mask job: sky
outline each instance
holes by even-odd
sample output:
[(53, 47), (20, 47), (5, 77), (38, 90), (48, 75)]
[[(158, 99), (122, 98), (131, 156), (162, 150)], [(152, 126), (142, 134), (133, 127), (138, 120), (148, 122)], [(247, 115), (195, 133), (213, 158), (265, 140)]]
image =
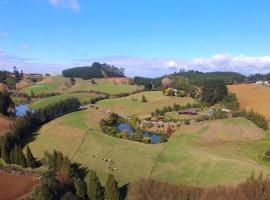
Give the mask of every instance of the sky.
[(60, 73), (63, 69), (77, 66), (90, 65), (93, 61), (103, 62), (126, 68), (126, 74), (131, 77), (136, 75), (154, 77), (177, 71), (181, 68), (203, 71), (234, 71), (246, 74), (270, 72), (270, 28), (269, 24), (270, 14), (270, 0), (147, 0), (0, 0), (0, 69), (12, 70), (14, 65), (26, 72), (46, 72), (54, 74)]

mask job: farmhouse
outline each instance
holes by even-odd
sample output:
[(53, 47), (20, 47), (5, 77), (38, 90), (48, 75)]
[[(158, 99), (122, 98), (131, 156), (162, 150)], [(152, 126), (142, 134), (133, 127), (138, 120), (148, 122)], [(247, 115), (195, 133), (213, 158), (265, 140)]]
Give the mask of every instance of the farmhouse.
[(201, 110), (198, 108), (191, 108), (189, 109), (181, 110), (176, 113), (179, 115), (185, 114), (192, 115), (198, 115)]

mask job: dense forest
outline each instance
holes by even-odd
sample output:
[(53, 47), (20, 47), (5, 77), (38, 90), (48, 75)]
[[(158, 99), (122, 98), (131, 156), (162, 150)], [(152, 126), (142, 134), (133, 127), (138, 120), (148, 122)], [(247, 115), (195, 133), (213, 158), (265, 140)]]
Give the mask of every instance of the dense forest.
[(78, 78), (87, 79), (95, 78), (112, 77), (123, 77), (124, 75), (124, 71), (126, 71), (122, 68), (118, 68), (112, 65), (109, 65), (105, 63), (103, 64), (101, 64), (97, 62), (96, 62), (91, 65), (93, 66), (78, 67), (67, 69), (62, 72), (63, 76), (66, 77)]

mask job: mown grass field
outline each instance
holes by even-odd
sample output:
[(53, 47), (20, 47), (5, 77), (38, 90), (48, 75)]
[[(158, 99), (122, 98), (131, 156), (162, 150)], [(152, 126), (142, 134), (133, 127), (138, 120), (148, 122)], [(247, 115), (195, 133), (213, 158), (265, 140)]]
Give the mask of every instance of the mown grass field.
[(65, 83), (65, 81), (68, 79), (61, 77), (63, 76), (48, 76), (50, 77), (46, 77), (41, 81), (39, 82), (34, 85), (24, 88), (22, 91), (30, 95), (31, 94), (31, 90), (34, 94), (46, 93), (57, 92), (61, 92), (66, 88)]
[[(192, 103), (196, 102), (192, 98), (188, 97), (182, 97), (184, 98), (177, 97), (165, 96), (159, 91), (152, 91), (150, 92), (143, 92), (128, 96), (128, 97), (117, 98), (104, 100), (97, 103), (98, 106), (108, 109), (116, 113), (127, 116), (133, 116), (131, 115), (137, 116), (141, 118), (144, 118), (150, 116), (151, 112), (155, 111), (158, 107), (160, 109), (164, 107), (169, 105), (173, 106), (174, 103), (182, 105), (186, 105), (188, 103)], [(145, 103), (141, 101), (143, 95), (146, 97), (147, 101)]]
[(95, 96), (92, 94), (75, 93), (73, 94), (65, 94), (54, 96), (49, 97), (40, 99), (31, 103), (29, 106), (33, 109), (38, 109), (43, 108), (47, 106), (55, 103), (61, 100), (64, 100), (71, 97), (77, 98), (82, 104), (87, 103), (89, 103), (91, 99), (93, 99)]
[(237, 85), (229, 85), (228, 87), (230, 91), (236, 94), (242, 108), (245, 108), (249, 110), (252, 109), (266, 116), (269, 121), (270, 119), (270, 104), (269, 106), (270, 98), (270, 87), (256, 85), (254, 84), (241, 84)]
[(150, 177), (174, 183), (184, 183), (192, 185), (203, 186), (217, 184), (234, 184), (245, 180), (251, 175), (252, 171), (258, 173), (262, 171), (266, 174), (270, 174), (270, 164), (263, 161), (262, 157), (270, 145), (269, 134), (256, 127), (253, 123), (243, 118), (237, 118), (213, 121), (210, 121), (192, 126), (184, 126), (177, 131), (174, 135), (170, 137), (167, 143), (152, 145), (115, 138), (100, 132), (98, 121), (108, 116), (100, 111), (93, 108), (68, 114), (57, 119), (43, 126), (40, 130), (36, 138), (30, 145), (34, 155), (41, 159), (45, 150), (51, 151), (54, 149), (61, 150), (70, 157), (73, 161), (82, 163), (83, 166), (96, 170), (104, 185), (107, 176), (108, 164), (104, 159), (110, 159), (114, 161), (117, 169), (112, 172), (121, 185), (135, 180), (141, 177), (145, 178)]
[(113, 95), (123, 93), (129, 93), (141, 88), (139, 86), (127, 84), (128, 83), (123, 84), (117, 80), (114, 82), (113, 80), (103, 78), (105, 79), (95, 79), (96, 84), (92, 84), (91, 81), (92, 80), (88, 80), (76, 79), (76, 83), (73, 87), (66, 91), (69, 91), (67, 92), (86, 91), (96, 91), (104, 93), (109, 93), (107, 94)]

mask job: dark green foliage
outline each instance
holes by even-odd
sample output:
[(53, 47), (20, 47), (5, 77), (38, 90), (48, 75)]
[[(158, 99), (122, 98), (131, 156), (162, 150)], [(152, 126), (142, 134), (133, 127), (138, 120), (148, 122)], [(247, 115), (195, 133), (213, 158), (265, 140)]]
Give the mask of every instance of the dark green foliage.
[(9, 152), (7, 139), (6, 137), (2, 137), (1, 142), (1, 156), (2, 160), (4, 160), (8, 165), (10, 162), (10, 157)]
[(160, 89), (161, 82), (162, 78), (152, 78), (138, 77), (134, 77), (133, 82), (137, 84), (138, 85), (143, 85), (145, 88), (145, 90)]
[(184, 77), (188, 79), (191, 83), (199, 86), (203, 84), (206, 81), (215, 79), (216, 80), (222, 80), (224, 83), (229, 84), (244, 83), (242, 82), (246, 81), (247, 77), (239, 73), (233, 72), (205, 72), (207, 73), (195, 71), (193, 70), (191, 70), (186, 72), (184, 71), (175, 74), (172, 76)]
[(253, 110), (248, 111), (244, 110), (242, 110), (241, 115), (241, 116), (245, 117), (249, 120), (256, 124), (259, 127), (265, 130), (268, 130), (268, 123), (265, 117), (262, 115), (258, 113)]
[(224, 81), (220, 80), (208, 80), (204, 82), (202, 90), (203, 90), (203, 100), (211, 105), (212, 105), (218, 102), (223, 100), (228, 94), (227, 86), (226, 85)]
[(142, 101), (143, 103), (147, 102), (147, 100), (145, 96), (143, 94), (142, 97)]
[(35, 168), (37, 167), (37, 163), (36, 160), (33, 155), (28, 145), (27, 144), (26, 151), (26, 158), (27, 166), (31, 168)]
[(3, 83), (7, 85), (9, 87), (7, 88), (14, 89), (15, 89), (16, 83), (16, 81), (14, 77), (13, 77), (11, 72), (4, 71), (0, 71), (0, 83)]
[(75, 180), (73, 181), (76, 192), (76, 195), (81, 199), (85, 199), (87, 195), (86, 194), (87, 192), (86, 183), (84, 182), (85, 181), (79, 178), (75, 178)]
[(54, 150), (52, 154), (51, 154), (47, 152), (44, 153), (43, 164), (50, 166), (48, 167), (58, 172), (63, 173), (69, 175), (71, 171), (71, 163), (68, 157), (66, 156), (64, 157), (62, 153), (62, 152)]
[(268, 149), (265, 153), (265, 154), (263, 158), (264, 160), (269, 161), (270, 161), (270, 149)]
[(140, 141), (144, 141), (143, 140), (144, 135), (142, 131), (138, 130), (133, 134), (132, 139), (133, 140), (142, 142)]
[(89, 79), (94, 78), (113, 77), (120, 77), (124, 76), (124, 69), (122, 68), (120, 69), (112, 65), (112, 66), (105, 63), (106, 64), (101, 64), (96, 62), (91, 65), (93, 66), (79, 67), (73, 68), (65, 70), (62, 73), (64, 77), (76, 78)]
[(62, 196), (60, 200), (80, 200), (80, 198), (76, 195), (71, 192), (67, 192), (63, 195)]
[(23, 167), (24, 168), (28, 167), (27, 166), (27, 164), (25, 156), (20, 146), (16, 144), (12, 150), (11, 149), (10, 158), (10, 163), (13, 164), (19, 165)]
[(6, 115), (8, 115), (8, 109), (11, 108), (9, 107), (14, 108), (14, 103), (11, 98), (9, 94), (6, 92), (0, 92), (0, 113)]
[(111, 174), (109, 174), (105, 187), (105, 200), (119, 200), (120, 198), (120, 194), (119, 194), (117, 182), (115, 180), (113, 175)]
[(92, 200), (103, 200), (104, 198), (104, 189), (102, 187), (98, 177), (97, 176), (95, 171), (90, 170), (89, 172), (88, 191), (88, 198)]
[(41, 178), (38, 186), (34, 191), (32, 195), (32, 199), (43, 200), (52, 200), (57, 199), (58, 193), (59, 193), (57, 189), (58, 185), (58, 183), (56, 179), (55, 178), (55, 172), (52, 170), (49, 171), (43, 174), (42, 178)]
[(115, 127), (116, 124), (120, 122), (121, 118), (116, 114), (114, 114), (114, 113), (110, 115), (106, 120), (104, 119), (100, 121), (100, 127), (103, 132), (110, 135), (115, 135), (120, 132), (119, 131), (117, 127)]
[(227, 97), (224, 98), (223, 103), (226, 108), (231, 110), (235, 111), (239, 109), (239, 103), (235, 94), (233, 93), (229, 93)]

